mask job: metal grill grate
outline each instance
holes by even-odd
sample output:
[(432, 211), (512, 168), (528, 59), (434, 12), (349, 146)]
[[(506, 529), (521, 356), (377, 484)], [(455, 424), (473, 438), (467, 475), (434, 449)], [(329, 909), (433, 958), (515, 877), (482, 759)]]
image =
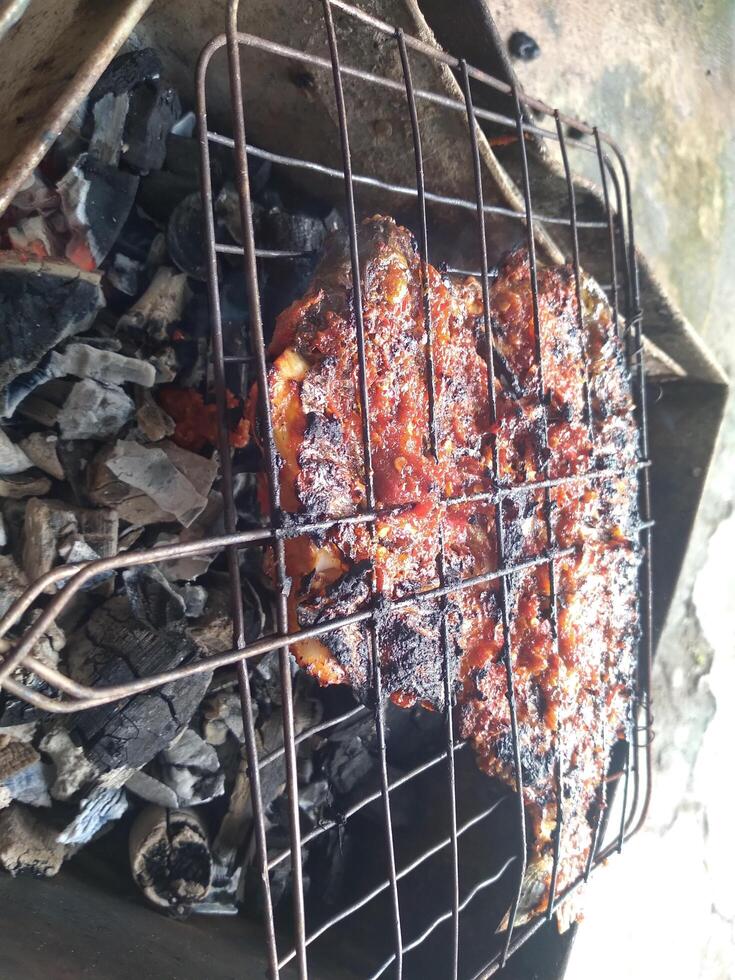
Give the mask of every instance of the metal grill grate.
[[(493, 502), (500, 567), (459, 582), (446, 582), (442, 543), (438, 563), (438, 587), (393, 601), (393, 608), (434, 600), (443, 611), (449, 594), (493, 580), (500, 582), (515, 783), (517, 853), (462, 894), (458, 843), (464, 834), (495, 811), (496, 803), (460, 823), (455, 788), (455, 755), (465, 747), (454, 736), (446, 618), (442, 616), (441, 639), (444, 658), (444, 750), (398, 778), (389, 778), (376, 616), (373, 608), (305, 629), (288, 632), (285, 539), (360, 521), (372, 528), (376, 518), (361, 290), (354, 291), (366, 493), (366, 510), (348, 518), (315, 521), (282, 513), (277, 458), (267, 396), (267, 370), (258, 282), (258, 261), (298, 257), (301, 253), (256, 248), (247, 164), (249, 154), (343, 182), (353, 283), (360, 283), (355, 188), (365, 187), (415, 200), (427, 333), (431, 446), (436, 449), (431, 319), (427, 267), (429, 256), (427, 202), (466, 212), (468, 221), (476, 221), (480, 268), (469, 272), (481, 279), (492, 422), (496, 413), (485, 215), (498, 214), (517, 221), (525, 231), (529, 252), (537, 362), (542, 365), (535, 232), (538, 225), (562, 225), (570, 233), (578, 312), (582, 319), (579, 228), (595, 230), (607, 236), (614, 321), (626, 338), (641, 431), (641, 457), (637, 467), (645, 560), (642, 572), (642, 635), (633, 718), (622, 769), (601, 778), (599, 811), (585, 876), (621, 846), (643, 822), (650, 794), (652, 720), (649, 693), (651, 654), (651, 530), (644, 369), (641, 345), (641, 317), (629, 180), (622, 153), (609, 136), (339, 0), (322, 0), (329, 59), (237, 31), (238, 0), (230, 0), (226, 33), (211, 40), (199, 61), (197, 88), (213, 360), (218, 416), (226, 535), (190, 544), (160, 547), (77, 566), (57, 568), (43, 576), (16, 602), (0, 624), (0, 636), (13, 627), (49, 585), (63, 582), (56, 596), (0, 663), (0, 682), (9, 691), (45, 711), (73, 713), (224, 665), (237, 665), (263, 895), (264, 923), (270, 976), (276, 977), (294, 961), (300, 977), (307, 976), (309, 945), (379, 895), (388, 894), (392, 908), (393, 952), (372, 976), (403, 975), (405, 957), (444, 922), (451, 922), (450, 977), (458, 977), (462, 911), (514, 864), (518, 882), (502, 947), (475, 976), (488, 977), (552, 914), (559, 902), (581, 882), (556, 895), (562, 812), (559, 804), (551, 888), (546, 916), (515, 929), (526, 851), (521, 765), (509, 635), (508, 575), (524, 569), (548, 563), (551, 587), (551, 621), (555, 636), (557, 601), (556, 560), (573, 552), (554, 543), (549, 490), (567, 483), (607, 480), (622, 472), (614, 468), (455, 497), (446, 503)], [(31, 653), (36, 642), (82, 585), (102, 572), (219, 550), (227, 552), (232, 593), (233, 649), (203, 661), (125, 684), (91, 689), (39, 662)], [(380, 789), (355, 802), (340, 818), (343, 823), (374, 802), (381, 804), (388, 874), (380, 884), (311, 931), (307, 930), (302, 863), (303, 847), (338, 825), (333, 819), (302, 835), (299, 817), (296, 753), (299, 742), (372, 709), (380, 762)], [(342, 156), (342, 168), (273, 153), (247, 144), (240, 53), (251, 48), (332, 74)], [(360, 706), (295, 735), (289, 642), (316, 637), (355, 623), (366, 623), (369, 632), (374, 708)], [(404, 94), (416, 171), (415, 188), (353, 172), (349, 124), (343, 81), (346, 77)], [(247, 359), (255, 362), (270, 498), (268, 526), (239, 532), (228, 443), (225, 390), (226, 365)], [(475, 200), (444, 196), (426, 188), (417, 102), (423, 100), (467, 117), (473, 169)], [(393, 792), (437, 765), (444, 767), (449, 834), (406, 865), (397, 864), (391, 813)], [(242, 547), (255, 544), (273, 548), (277, 581), (277, 633), (246, 645), (238, 555)], [(415, 936), (405, 934), (399, 883), (416, 868), (446, 847), (451, 858), (451, 905)], [(485, 203), (478, 136), (482, 120), (504, 128), (517, 140), (524, 211)], [(282, 690), (284, 747), (258, 759), (247, 661), (278, 649)], [(548, 552), (512, 566), (505, 566), (502, 514), (509, 497), (543, 490)], [(250, 310), (250, 356), (225, 356), (217, 269), (219, 253), (241, 254)], [(402, 70), (402, 82), (341, 63), (333, 12), (382, 34), (396, 44)], [(535, 213), (526, 138), (529, 134), (558, 142), (566, 181), (568, 207), (564, 217)], [(243, 247), (217, 243), (210, 165), (210, 143), (227, 147), (235, 154)], [(262, 770), (284, 756), (290, 829), (290, 847), (269, 860), (260, 784)], [(596, 157), (605, 208), (605, 221), (578, 221), (569, 147)], [(208, 130), (206, 83), (211, 58), (226, 47), (234, 138)], [(269, 873), (290, 860), (294, 911), (294, 943), (286, 953), (278, 948)], [(455, 71), (465, 98), (459, 99), (413, 87), (411, 60), (420, 55)], [(606, 812), (607, 782), (622, 780), (622, 809), (614, 840), (602, 846), (601, 826)], [(474, 106), (473, 86), (484, 86), (511, 98), (512, 116)], [(10, 675), (22, 664), (62, 694), (60, 699), (45, 696)], [(556, 789), (559, 803), (562, 795), (562, 765), (557, 752)], [(572, 126), (581, 136), (568, 144), (563, 127)], [(524, 113), (532, 110), (551, 125), (532, 122)], [(497, 447), (492, 465), (497, 478)]]

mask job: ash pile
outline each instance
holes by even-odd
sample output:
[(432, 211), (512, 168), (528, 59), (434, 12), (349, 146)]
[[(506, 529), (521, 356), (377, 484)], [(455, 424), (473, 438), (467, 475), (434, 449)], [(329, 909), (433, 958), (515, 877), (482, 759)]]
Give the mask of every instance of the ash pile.
[[(0, 221), (0, 617), (37, 577), (56, 567), (223, 533), (207, 303), (197, 143), (192, 112), (185, 112), (153, 49), (124, 53), (113, 62)], [(126, 849), (129, 874), (151, 905), (170, 913), (233, 911), (258, 904), (253, 819), (235, 670), (200, 673), (125, 700), (69, 715), (42, 712), (0, 691), (0, 867), (9, 874), (54, 875), (86, 845), (110, 841)], [(88, 686), (118, 684), (201, 660), (232, 647), (229, 584), (223, 556), (209, 553), (101, 575), (80, 590), (33, 650), (36, 658)], [(319, 894), (337, 901), (348, 846), (340, 816), (359, 792), (378, 786), (374, 728), (366, 709), (335, 729), (299, 740), (298, 755), (302, 831), (325, 830), (306, 851), (306, 883), (318, 878)], [(326, 234), (340, 222), (335, 213), (288, 188), (263, 160), (253, 163), (251, 173), (258, 246), (304, 254), (259, 263), (266, 326), (292, 300), (304, 292)], [(239, 256), (220, 256), (221, 297), (228, 371), (229, 424), (240, 528), (257, 523), (256, 485), (257, 453), (248, 440), (248, 310)], [(270, 859), (289, 846), (277, 654), (268, 654), (251, 670), (264, 802)], [(241, 556), (248, 642), (273, 629), (270, 594), (256, 552)], [(237, 245), (241, 237), (231, 154), (213, 156), (218, 241)], [(294, 680), (297, 736), (350, 703), (348, 691), (325, 694), (300, 673)], [(271, 875), (274, 902), (287, 894), (290, 859), (281, 859)], [(3, 644), (31, 623), (63, 583), (51, 585)], [(21, 680), (45, 695), (59, 696), (38, 677), (24, 671)]]

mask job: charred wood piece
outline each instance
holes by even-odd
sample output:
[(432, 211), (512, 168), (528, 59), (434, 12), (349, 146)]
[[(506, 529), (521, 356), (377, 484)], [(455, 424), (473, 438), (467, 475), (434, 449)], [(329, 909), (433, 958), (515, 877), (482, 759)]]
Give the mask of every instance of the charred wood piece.
[[(198, 660), (201, 655), (200, 649), (186, 632), (183, 617), (171, 606), (162, 614), (169, 619), (166, 626), (157, 628), (138, 618), (126, 596), (119, 596), (110, 600), (93, 612), (80, 634), (70, 640), (68, 657), (71, 674), (79, 681), (93, 685), (124, 683)], [(179, 681), (171, 682), (160, 688), (80, 713), (70, 719), (71, 733), (83, 746), (87, 759), (101, 771), (141, 768), (170, 743), (186, 728), (203, 697), (211, 677), (210, 673), (200, 673)]]
[(182, 810), (167, 810), (160, 807), (150, 806), (141, 811), (131, 829), (129, 844), (130, 863), (134, 880), (148, 901), (161, 910), (174, 915), (186, 915), (194, 904), (205, 900), (211, 883), (212, 863), (207, 833), (201, 820), (194, 812)]
[(14, 877), (21, 874), (39, 877), (51, 877), (57, 874), (68, 852), (68, 848), (56, 840), (56, 831), (25, 806), (15, 803), (0, 813), (0, 866)]
[[(34, 367), (49, 350), (63, 339), (87, 328), (104, 302), (98, 274), (83, 272), (66, 262), (54, 260), (37, 261), (19, 257), (14, 253), (0, 253), (0, 391), (16, 377)], [(6, 415), (4, 405), (0, 411)]]

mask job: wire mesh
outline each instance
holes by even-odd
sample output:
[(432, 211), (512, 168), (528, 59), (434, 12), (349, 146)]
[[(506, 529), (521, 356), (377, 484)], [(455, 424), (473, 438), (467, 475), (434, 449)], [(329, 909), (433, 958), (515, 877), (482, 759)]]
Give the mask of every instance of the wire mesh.
[[(458, 581), (447, 582), (442, 542), (438, 562), (438, 585), (421, 593), (420, 602), (438, 603), (444, 683), (444, 749), (398, 778), (389, 774), (375, 602), (364, 610), (307, 628), (288, 630), (285, 540), (349, 523), (363, 523), (374, 533), (375, 503), (357, 226), (356, 189), (368, 188), (415, 201), (427, 346), (431, 451), (436, 454), (435, 383), (432, 345), (427, 204), (462, 212), (476, 224), (479, 270), (449, 269), (481, 279), (491, 426), (496, 413), (486, 216), (498, 215), (518, 221), (525, 233), (529, 255), (537, 361), (542, 366), (535, 230), (539, 226), (562, 226), (569, 232), (578, 312), (582, 328), (580, 229), (606, 235), (610, 267), (609, 291), (616, 329), (624, 330), (641, 433), (638, 473), (644, 560), (641, 587), (642, 640), (635, 680), (635, 699), (622, 768), (610, 775), (601, 771), (597, 817), (585, 877), (641, 826), (651, 793), (651, 522), (642, 327), (629, 178), (622, 153), (610, 137), (446, 53), (339, 0), (322, 0), (327, 58), (238, 31), (238, 0), (231, 0), (225, 33), (213, 39), (202, 54), (196, 79), (212, 346), (226, 534), (190, 544), (159, 547), (80, 565), (55, 568), (32, 585), (0, 621), (0, 636), (21, 624), (25, 614), (50, 585), (59, 590), (33, 624), (12, 641), (0, 666), (0, 682), (6, 690), (43, 710), (71, 714), (229, 664), (237, 668), (251, 791), (269, 976), (276, 978), (293, 962), (300, 978), (309, 973), (309, 947), (323, 935), (385, 892), (392, 908), (393, 950), (372, 976), (403, 976), (406, 958), (446, 921), (452, 928), (447, 976), (459, 976), (462, 912), (512, 868), (517, 882), (502, 946), (474, 976), (489, 977), (553, 914), (560, 901), (580, 886), (578, 881), (557, 895), (560, 840), (563, 833), (562, 744), (556, 751), (557, 820), (551, 886), (546, 915), (515, 928), (526, 857), (526, 832), (510, 638), (509, 575), (547, 564), (551, 583), (550, 623), (556, 643), (557, 561), (573, 551), (555, 545), (549, 490), (564, 485), (611, 479), (623, 472), (615, 467), (453, 497), (446, 504), (494, 503), (499, 568)], [(268, 370), (258, 280), (258, 263), (300, 257), (304, 253), (256, 247), (247, 158), (267, 159), (287, 170), (308, 171), (342, 183), (353, 281), (366, 494), (366, 508), (352, 517), (318, 520), (283, 513), (267, 380)], [(226, 551), (232, 598), (232, 649), (208, 659), (124, 684), (90, 688), (41, 663), (32, 653), (35, 644), (77, 591), (98, 574), (189, 555)], [(330, 819), (304, 834), (300, 824), (296, 751), (302, 741), (372, 711), (379, 758), (380, 787), (357, 801), (339, 818), (344, 824), (373, 803), (381, 806), (387, 875), (378, 885), (310, 931), (306, 914), (303, 874), (303, 848), (338, 825)], [(455, 739), (448, 654), (447, 597), (487, 581), (499, 581), (516, 794), (459, 820), (454, 760), (466, 744)], [(247, 143), (241, 54), (249, 48), (331, 73), (341, 148), (342, 168), (269, 151)], [(367, 625), (372, 667), (372, 707), (359, 706), (295, 734), (289, 645), (359, 623)], [(347, 78), (404, 96), (415, 166), (415, 184), (401, 184), (354, 172), (344, 82)], [(239, 530), (227, 428), (226, 365), (246, 362), (255, 365), (271, 517), (263, 528)], [(419, 100), (465, 117), (473, 171), (474, 199), (443, 194), (426, 187), (418, 106)], [(438, 767), (445, 768), (441, 804), (447, 808), (449, 833), (403, 866), (394, 851), (392, 794), (413, 780)], [(516, 853), (462, 894), (458, 845), (465, 834), (488, 817), (502, 804), (515, 828)], [(239, 552), (251, 544), (273, 550), (276, 596), (275, 633), (246, 644)], [(479, 141), (483, 123), (503, 127), (517, 139), (523, 210), (485, 203)], [(401, 882), (444, 848), (450, 855), (449, 907), (415, 935), (408, 935), (402, 921)], [(283, 746), (259, 758), (249, 680), (250, 662), (270, 651), (278, 651), (283, 705)], [(402, 74), (401, 81), (341, 63), (334, 13), (383, 34), (397, 48)], [(514, 495), (541, 491), (548, 547), (543, 554), (507, 566), (504, 551), (504, 508)], [(250, 354), (235, 357), (224, 354), (218, 257), (223, 254), (240, 256), (248, 294)], [(237, 175), (243, 246), (217, 243), (210, 152), (213, 143), (233, 151)], [(560, 149), (568, 201), (564, 216), (535, 212), (527, 138), (552, 139)], [(260, 781), (264, 768), (284, 760), (290, 834), (288, 847), (269, 858)], [(596, 156), (606, 220), (578, 220), (570, 148)], [(211, 59), (224, 47), (229, 68), (232, 137), (208, 129), (206, 82)], [(272, 871), (289, 861), (293, 907), (293, 940), (287, 952), (280, 948), (270, 887)], [(462, 100), (414, 86), (411, 68), (417, 56), (451, 68), (461, 86)], [(601, 846), (609, 783), (622, 781), (622, 811), (613, 842)], [(484, 86), (508, 97), (513, 111), (508, 115), (475, 106), (472, 89)], [(20, 665), (36, 674), (61, 697), (40, 693), (12, 675)], [(592, 434), (588, 371), (585, 363), (586, 422)], [(391, 602), (395, 610), (417, 602), (415, 594)], [(569, 142), (563, 127), (571, 125), (582, 138)], [(497, 446), (492, 467), (498, 477)]]

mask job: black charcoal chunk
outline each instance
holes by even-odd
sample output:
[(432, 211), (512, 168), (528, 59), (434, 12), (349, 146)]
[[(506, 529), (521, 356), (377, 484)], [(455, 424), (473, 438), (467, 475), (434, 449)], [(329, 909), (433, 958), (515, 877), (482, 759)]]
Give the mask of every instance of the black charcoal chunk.
[(296, 299), (304, 295), (313, 277), (319, 254), (326, 238), (326, 227), (320, 218), (304, 213), (291, 213), (279, 207), (272, 207), (262, 216), (262, 247), (268, 249), (307, 253), (300, 257), (270, 259), (263, 263), (266, 270), (266, 280), (263, 299), (267, 332), (271, 330), (276, 317)]
[(135, 88), (144, 82), (159, 78), (162, 70), (161, 61), (155, 49), (149, 47), (136, 50), (120, 55), (113, 60), (94, 86), (89, 97), (92, 103), (109, 93), (119, 95)]
[(202, 820), (193, 810), (169, 810), (156, 806), (149, 806), (140, 813), (131, 829), (129, 844), (130, 862), (134, 880), (149, 902), (159, 909), (178, 916), (186, 915), (193, 905), (207, 898), (212, 876), (212, 862), (207, 832)]
[(199, 193), (195, 192), (184, 198), (171, 214), (167, 229), (167, 241), (170, 257), (180, 270), (193, 278), (201, 280), (206, 280), (206, 259), (203, 236), (203, 212)]
[(98, 267), (113, 247), (130, 213), (138, 188), (139, 180), (137, 176), (113, 166), (102, 163), (89, 154), (82, 154), (58, 185), (63, 212), (72, 235), (66, 250), (66, 255), (82, 268)]
[(130, 98), (130, 104), (124, 136), (126, 147), (122, 156), (123, 161), (132, 169), (143, 174), (162, 168), (166, 157), (166, 140), (172, 126), (181, 114), (181, 106), (177, 92), (165, 82), (159, 80), (154, 82), (147, 82), (135, 89)]
[(265, 214), (263, 222), (263, 245), (267, 248), (309, 252), (319, 251), (325, 242), (326, 230), (322, 219), (306, 213), (292, 213), (280, 208), (271, 208)]
[[(159, 232), (154, 222), (137, 205), (140, 201), (140, 193), (136, 201), (136, 205), (131, 211), (117, 239), (115, 253), (121, 253), (131, 259), (144, 264), (149, 258), (154, 241)], [(141, 181), (140, 187), (142, 188), (144, 181)]]
[[(154, 629), (145, 619), (158, 616), (161, 610), (150, 597), (133, 608), (125, 596), (117, 596), (94, 611), (81, 632), (71, 639), (68, 646), (70, 669), (77, 680), (95, 685), (124, 683), (197, 661), (201, 656), (201, 650), (191, 638), (175, 612), (171, 613), (171, 625)], [(203, 672), (120, 701), (82, 712), (69, 720), (73, 734), (84, 747), (86, 756), (101, 772), (121, 768), (141, 768), (187, 727), (209, 684), (211, 672)]]
[(0, 391), (14, 378), (35, 366), (47, 352), (61, 340), (86, 328), (104, 303), (98, 275), (85, 273), (65, 262), (21, 260), (15, 255), (3, 255), (0, 259)]
[(322, 769), (334, 793), (339, 796), (348, 795), (376, 769), (376, 758), (375, 727), (372, 715), (367, 714), (354, 721), (340, 726), (328, 737), (321, 760)]

